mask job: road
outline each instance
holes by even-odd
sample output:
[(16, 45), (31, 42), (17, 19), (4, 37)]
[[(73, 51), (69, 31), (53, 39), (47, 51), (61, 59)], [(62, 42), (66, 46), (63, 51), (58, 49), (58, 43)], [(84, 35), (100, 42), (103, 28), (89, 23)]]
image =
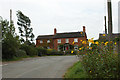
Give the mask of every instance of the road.
[(17, 62), (4, 64), (2, 67), (2, 77), (5, 78), (62, 78), (64, 74), (70, 66), (71, 66), (76, 62), (79, 60), (74, 56), (46, 56), (44, 57), (38, 57), (26, 60), (18, 61)]

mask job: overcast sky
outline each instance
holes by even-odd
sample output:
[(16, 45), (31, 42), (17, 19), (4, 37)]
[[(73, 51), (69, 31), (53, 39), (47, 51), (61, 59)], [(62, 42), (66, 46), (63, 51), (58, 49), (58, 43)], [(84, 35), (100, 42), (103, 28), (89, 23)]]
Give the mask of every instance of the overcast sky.
[[(99, 33), (103, 33), (104, 29), (104, 16), (107, 15), (107, 4), (106, 6), (107, 0), (0, 0), (0, 16), (4, 17), (2, 18), (4, 19), (8, 19), (9, 21), (9, 10), (12, 9), (13, 13), (13, 15), (12, 13), (14, 23), (16, 28), (16, 33), (18, 33), (18, 29), (17, 20), (16, 11), (19, 10), (23, 12), (23, 14), (24, 14), (30, 18), (32, 23), (31, 24), (32, 27), (34, 31), (33, 31), (35, 35), (35, 40), (38, 35), (44, 35), (53, 34), (54, 32), (54, 28), (57, 28), (57, 32), (59, 33), (63, 32), (67, 32), (82, 31), (83, 29), (82, 25), (83, 26), (86, 26), (86, 30), (87, 36), (88, 39), (93, 37), (96, 39), (100, 38), (99, 37)], [(112, 0), (113, 19), (113, 31), (114, 33), (118, 32), (118, 1), (120, 1), (120, 0)]]

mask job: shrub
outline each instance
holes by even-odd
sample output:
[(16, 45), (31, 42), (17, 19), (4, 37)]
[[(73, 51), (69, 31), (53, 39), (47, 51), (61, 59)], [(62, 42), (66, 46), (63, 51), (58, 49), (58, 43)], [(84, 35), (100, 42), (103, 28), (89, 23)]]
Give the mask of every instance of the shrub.
[(47, 55), (60, 55), (57, 53), (59, 52), (53, 49), (47, 49)]
[(59, 52), (53, 49), (52, 52), (51, 50), (52, 55), (57, 55), (58, 53)]
[(109, 50), (109, 46), (106, 45), (106, 46), (100, 44), (98, 45), (97, 46), (97, 47), (92, 49), (88, 51), (87, 51), (85, 56), (83, 56), (82, 63), (86, 71), (89, 75), (89, 77), (94, 78), (118, 78), (119, 74), (118, 76), (119, 70), (118, 62), (118, 58), (117, 54), (118, 55), (117, 53), (113, 53), (113, 51), (111, 50)]
[(65, 55), (71, 54), (71, 50), (67, 50), (66, 52), (65, 50)]
[(26, 50), (29, 56), (37, 56), (38, 54), (38, 53), (35, 47), (33, 47), (29, 46), (28, 49), (29, 50)]
[(38, 53), (35, 47), (24, 44), (22, 44), (20, 49), (24, 50), (28, 56), (34, 56), (38, 55)]
[(2, 58), (8, 60), (9, 59), (13, 59), (15, 55), (15, 54), (19, 48), (19, 43), (17, 38), (16, 37), (12, 37), (14, 36), (10, 34), (6, 34), (6, 38), (2, 41)]
[(47, 49), (47, 55), (51, 55), (52, 53), (52, 49)]
[(77, 54), (77, 51), (75, 49), (72, 54), (71, 51), (73, 50), (69, 50), (65, 51), (65, 54), (68, 55), (73, 55)]
[(58, 51), (58, 55), (64, 55), (64, 52), (62, 51)]
[(23, 50), (18, 50), (16, 53), (16, 57), (26, 57), (27, 55), (25, 51)]
[(45, 49), (41, 47), (36, 47), (37, 51), (39, 56), (43, 55), (47, 55), (47, 49)]

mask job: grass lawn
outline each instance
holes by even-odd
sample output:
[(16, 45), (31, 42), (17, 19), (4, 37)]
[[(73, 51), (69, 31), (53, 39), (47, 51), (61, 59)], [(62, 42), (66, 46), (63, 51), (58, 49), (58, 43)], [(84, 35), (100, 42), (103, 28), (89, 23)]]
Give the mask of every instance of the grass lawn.
[(73, 66), (69, 68), (67, 72), (65, 73), (64, 78), (89, 78), (82, 65), (80, 61), (78, 61), (78, 62), (73, 65)]

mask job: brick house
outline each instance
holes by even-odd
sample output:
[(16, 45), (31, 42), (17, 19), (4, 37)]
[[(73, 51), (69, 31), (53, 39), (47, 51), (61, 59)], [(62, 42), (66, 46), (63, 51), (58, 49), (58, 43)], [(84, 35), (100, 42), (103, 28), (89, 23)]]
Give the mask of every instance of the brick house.
[(61, 33), (57, 33), (57, 29), (55, 27), (54, 31), (54, 35), (39, 35), (36, 40), (36, 46), (38, 47), (39, 46), (49, 49), (54, 49), (59, 51), (60, 49), (60, 45), (64, 46), (62, 48), (63, 52), (64, 50), (68, 50), (72, 48), (71, 47), (72, 45), (74, 49), (77, 50), (80, 45), (81, 47), (82, 42), (80, 41), (87, 41), (87, 37), (85, 29), (85, 26), (83, 26), (83, 31), (79, 32), (71, 32)]

